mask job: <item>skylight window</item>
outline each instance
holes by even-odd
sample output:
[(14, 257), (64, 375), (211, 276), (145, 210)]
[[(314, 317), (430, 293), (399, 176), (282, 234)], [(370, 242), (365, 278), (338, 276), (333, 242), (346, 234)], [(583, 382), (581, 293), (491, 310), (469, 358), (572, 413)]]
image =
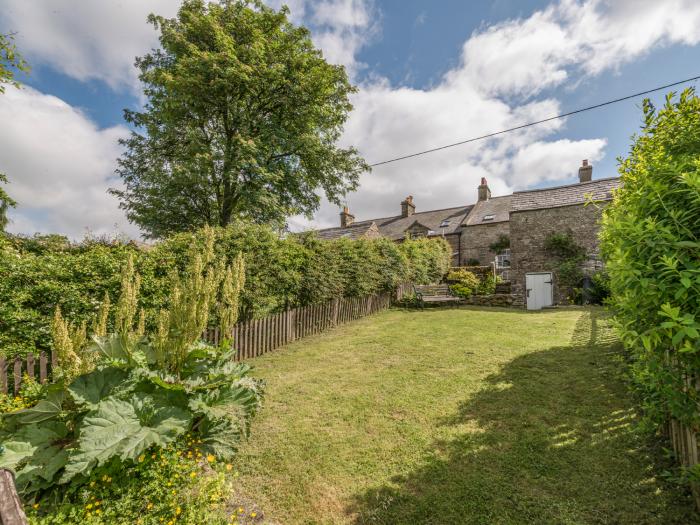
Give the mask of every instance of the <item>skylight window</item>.
[(440, 225), (440, 228), (445, 228), (449, 226), (451, 221), (448, 219), (446, 219), (442, 221)]
[(491, 221), (493, 220), (495, 216), (492, 214), (488, 214), (483, 217), (482, 221)]

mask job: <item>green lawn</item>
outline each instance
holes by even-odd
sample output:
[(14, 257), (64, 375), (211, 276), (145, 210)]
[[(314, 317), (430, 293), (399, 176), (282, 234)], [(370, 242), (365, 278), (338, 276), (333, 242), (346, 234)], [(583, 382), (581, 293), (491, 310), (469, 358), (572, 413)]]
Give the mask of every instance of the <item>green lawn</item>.
[(697, 523), (690, 500), (681, 488), (666, 483), (655, 475), (665, 468), (659, 448), (636, 430), (634, 404), (620, 376), (619, 350), (602, 309), (565, 309), (531, 313), (511, 310), (462, 308), (419, 311), (391, 310), (299, 342), (253, 361), (257, 375), (269, 381), (265, 406), (253, 425), (251, 441), (242, 448), (236, 467), (240, 473), (240, 501), (257, 503), (269, 523), (371, 523), (394, 524), (522, 523)]

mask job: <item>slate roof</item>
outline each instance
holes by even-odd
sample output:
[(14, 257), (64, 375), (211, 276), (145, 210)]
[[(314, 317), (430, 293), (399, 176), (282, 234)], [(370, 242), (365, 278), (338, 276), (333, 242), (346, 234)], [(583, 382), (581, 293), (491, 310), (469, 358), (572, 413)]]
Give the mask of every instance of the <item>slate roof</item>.
[(612, 200), (612, 193), (620, 184), (620, 177), (602, 179), (562, 186), (517, 192), (513, 193), (510, 211), (514, 212), (582, 204), (586, 202), (590, 195), (595, 201)]
[[(469, 226), (481, 224), (488, 224), (509, 221), (509, 215), (512, 198), (512, 195), (507, 195), (492, 198), (486, 201), (479, 201), (475, 204), (463, 223), (465, 226)], [(493, 218), (488, 220), (483, 219), (488, 216), (493, 216)]]
[(344, 228), (339, 227), (333, 228), (329, 228), (316, 231), (318, 238), (325, 240), (331, 240), (343, 238), (358, 239), (365, 237), (373, 237), (372, 232), (378, 230), (375, 221), (363, 221), (365, 222), (352, 224), (348, 227)]
[[(406, 230), (416, 222), (433, 231), (433, 235), (457, 233), (463, 221), (472, 209), (473, 205), (422, 212), (417, 212), (407, 217), (397, 216), (357, 222), (345, 228), (337, 227), (317, 230), (318, 237), (322, 239), (335, 239), (343, 237), (358, 238), (362, 236), (372, 224), (376, 224), (381, 236), (393, 240), (403, 239), (406, 234)], [(444, 229), (440, 227), (444, 220), (450, 222)]]

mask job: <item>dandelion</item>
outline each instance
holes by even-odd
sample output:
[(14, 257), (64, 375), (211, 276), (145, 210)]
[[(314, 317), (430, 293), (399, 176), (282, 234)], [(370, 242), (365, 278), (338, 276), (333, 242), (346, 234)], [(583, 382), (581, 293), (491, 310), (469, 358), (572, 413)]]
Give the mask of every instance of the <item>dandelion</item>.
[(233, 467), (232, 464), (226, 464), (226, 469), (227, 471), (231, 471)]
[(176, 515), (180, 515), (181, 513), (181, 508), (178, 506), (175, 511)]
[(257, 513), (255, 512), (251, 512), (250, 515), (250, 517), (255, 518), (257, 515)]
[(153, 508), (153, 503), (149, 502), (147, 505), (147, 510), (149, 510)]
[(215, 460), (215, 456), (214, 456), (210, 454), (208, 455), (207, 456), (207, 460), (209, 463), (213, 463)]
[(93, 504), (91, 503), (89, 503), (84, 507), (88, 510), (92, 509), (93, 508)]
[(191, 478), (195, 478), (196, 476), (196, 472), (191, 472), (190, 475)]
[(33, 506), (34, 509), (38, 509), (39, 507), (39, 503), (35, 503)]
[(145, 455), (141, 454), (138, 458), (138, 462), (140, 462), (140, 463), (144, 461), (145, 457)]

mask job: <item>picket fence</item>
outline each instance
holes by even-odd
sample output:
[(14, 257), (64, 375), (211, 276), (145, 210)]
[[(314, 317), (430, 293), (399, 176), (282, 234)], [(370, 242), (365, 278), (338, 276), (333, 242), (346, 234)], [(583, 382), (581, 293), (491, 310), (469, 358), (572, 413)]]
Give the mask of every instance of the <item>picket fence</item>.
[[(285, 311), (262, 318), (244, 322), (237, 324), (229, 338), (236, 350), (235, 359), (240, 361), (258, 356), (297, 340), (380, 311), (388, 308), (393, 301), (400, 300), (413, 290), (412, 284), (401, 284), (394, 292), (354, 298), (342, 298), (323, 303), (290, 309)], [(10, 358), (0, 357), (0, 392), (19, 394), (24, 374), (43, 383), (49, 379), (52, 368), (57, 365), (55, 357), (46, 352), (42, 352), (37, 356), (30, 352), (26, 358)], [(205, 341), (218, 345), (222, 339), (222, 335), (217, 327), (206, 331), (202, 336)]]

